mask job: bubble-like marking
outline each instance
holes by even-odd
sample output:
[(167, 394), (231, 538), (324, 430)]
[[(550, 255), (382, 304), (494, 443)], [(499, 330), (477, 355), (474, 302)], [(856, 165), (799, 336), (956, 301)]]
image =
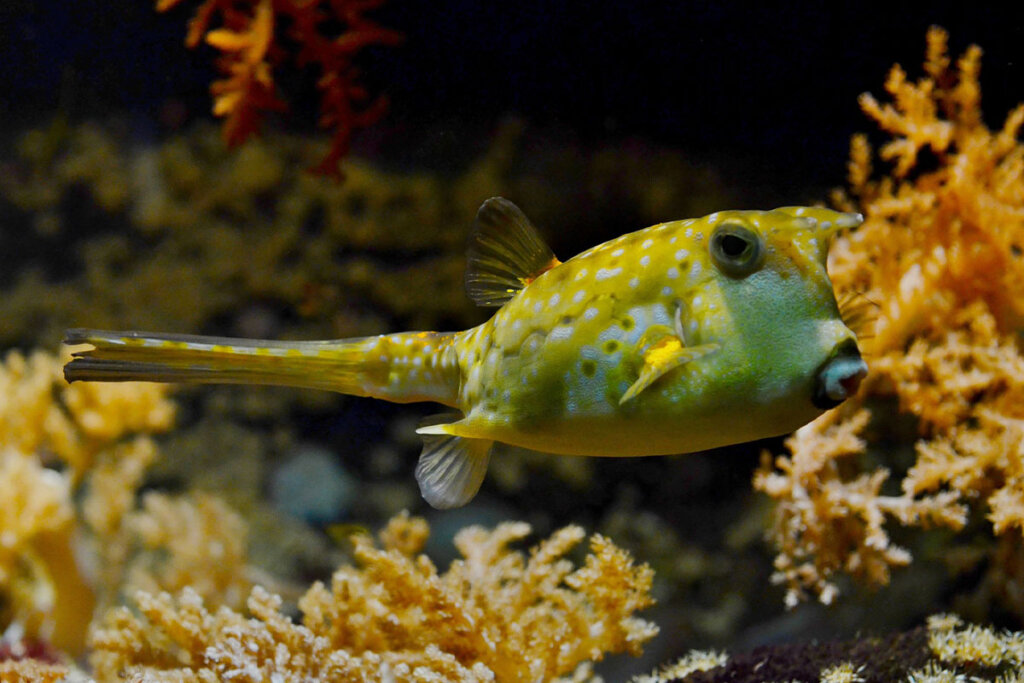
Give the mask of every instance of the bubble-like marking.
[(696, 309), (700, 308), (703, 304), (703, 300), (701, 295), (697, 294), (692, 298), (691, 303), (691, 308)]
[(585, 299), (587, 294), (585, 290), (578, 290), (574, 295), (572, 299), (573, 303), (581, 303)]
[(616, 248), (611, 254), (612, 257), (617, 257), (621, 256), (625, 252), (624, 248)]
[(511, 328), (513, 331), (517, 331), (521, 329), (523, 323), (521, 319), (517, 318), (511, 323)]
[(806, 207), (799, 207), (795, 209), (794, 214), (798, 216), (803, 216), (806, 210)]
[(641, 243), (641, 248), (646, 250), (652, 246), (654, 242), (653, 239), (647, 238), (649, 239), (644, 240), (642, 244)]
[(639, 260), (640, 265), (643, 267), (647, 267), (649, 264), (651, 260), (650, 255), (643, 255)]
[(561, 298), (559, 293), (554, 293), (549, 299), (548, 304), (550, 307), (554, 307), (559, 303)]
[(634, 289), (638, 288), (640, 281), (639, 277), (634, 276), (629, 280), (628, 284), (630, 288)]
[(677, 268), (673, 266), (669, 268), (666, 272), (666, 277), (670, 279), (675, 279), (679, 277), (679, 272)]
[(700, 263), (695, 260), (690, 269), (690, 278), (696, 278), (702, 272), (702, 268)]
[(685, 249), (680, 249), (675, 252), (674, 256), (675, 260), (680, 261), (684, 259), (689, 255), (689, 251)]
[(581, 268), (577, 273), (575, 277), (576, 280), (579, 280), (585, 277), (588, 273), (588, 269), (586, 268)]
[(678, 237), (677, 235), (673, 235), (669, 240), (669, 244), (673, 244), (673, 246), (676, 242)]
[(600, 311), (597, 307), (588, 307), (584, 312), (583, 316), (584, 320), (590, 321), (597, 317)]
[(692, 228), (687, 228), (684, 233), (685, 237), (688, 238), (692, 238), (693, 234), (693, 232)]
[(599, 268), (595, 276), (595, 280), (602, 281), (615, 277), (622, 273), (623, 269), (621, 266), (614, 268)]
[(511, 401), (511, 391), (508, 389), (503, 389), (501, 396), (503, 402), (507, 403)]
[(717, 222), (719, 214), (718, 212), (715, 212), (711, 214), (706, 219), (708, 223), (713, 223)]
[(541, 301), (536, 301), (533, 306), (533, 312), (536, 313), (540, 313), (543, 309), (543, 302)]
[(667, 297), (672, 295), (673, 293), (673, 288), (667, 285), (663, 287), (661, 291), (662, 295)]

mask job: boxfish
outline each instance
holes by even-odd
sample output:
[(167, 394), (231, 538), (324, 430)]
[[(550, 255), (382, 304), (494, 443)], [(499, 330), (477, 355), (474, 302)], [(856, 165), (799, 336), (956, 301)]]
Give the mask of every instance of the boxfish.
[(558, 455), (623, 457), (687, 453), (789, 433), (854, 395), (867, 371), (852, 324), (845, 321), (827, 273), (826, 259), (831, 236), (861, 224), (861, 215), (813, 207), (721, 211), (699, 218), (665, 222), (612, 239), (561, 263), (522, 211), (510, 201), (496, 196), (483, 203), (475, 219), (465, 280), (468, 295), (477, 305), (498, 308), (489, 321), (459, 332), (418, 331), (324, 341), (278, 341), (130, 331), (68, 330), (65, 344), (90, 346), (76, 351), (65, 369), (66, 380), (271, 384), (320, 389), (399, 402), (435, 401), (451, 410), (425, 420), (417, 430), (424, 442), (415, 475), (424, 499), (435, 508), (451, 508), (470, 502), (481, 486), (495, 442)]

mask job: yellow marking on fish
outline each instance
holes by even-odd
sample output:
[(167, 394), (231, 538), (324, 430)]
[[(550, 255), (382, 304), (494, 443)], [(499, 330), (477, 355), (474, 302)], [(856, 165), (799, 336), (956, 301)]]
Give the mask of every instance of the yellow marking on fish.
[(497, 197), (484, 203), (478, 214), (466, 278), (467, 293), (480, 305), (500, 307), (490, 320), (472, 329), (454, 333), (414, 332), (319, 342), (292, 342), (70, 330), (66, 343), (89, 343), (93, 349), (77, 352), (65, 371), (67, 379), (258, 383), (320, 388), (400, 402), (434, 401), (455, 409), (420, 426), (425, 446), (415, 473), (425, 499), (439, 508), (465, 504), (479, 489), (494, 441), (561, 455), (634, 456), (690, 452), (790, 432), (851, 395), (866, 372), (855, 335), (842, 320), (824, 265), (829, 241), (834, 232), (859, 225), (860, 216), (811, 207), (785, 207), (771, 211), (721, 211), (702, 218), (661, 223), (594, 247), (563, 263), (556, 259), (522, 212), (509, 201)]

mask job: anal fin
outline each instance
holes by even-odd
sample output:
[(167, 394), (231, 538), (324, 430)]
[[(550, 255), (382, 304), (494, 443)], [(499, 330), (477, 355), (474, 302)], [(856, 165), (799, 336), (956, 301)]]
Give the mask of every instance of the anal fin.
[(415, 473), (423, 498), (433, 507), (440, 509), (459, 507), (469, 502), (477, 493), (485, 477), (493, 441), (488, 439), (468, 438), (445, 433), (441, 419), (451, 419), (446, 415), (431, 420), (416, 431), (423, 436), (424, 446)]

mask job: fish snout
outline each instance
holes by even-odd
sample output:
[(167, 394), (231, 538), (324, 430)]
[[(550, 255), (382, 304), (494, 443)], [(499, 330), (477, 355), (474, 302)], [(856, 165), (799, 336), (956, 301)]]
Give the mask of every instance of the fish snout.
[(868, 370), (855, 341), (850, 338), (835, 346), (830, 356), (815, 373), (812, 402), (815, 407), (824, 410), (834, 408), (856, 393)]

